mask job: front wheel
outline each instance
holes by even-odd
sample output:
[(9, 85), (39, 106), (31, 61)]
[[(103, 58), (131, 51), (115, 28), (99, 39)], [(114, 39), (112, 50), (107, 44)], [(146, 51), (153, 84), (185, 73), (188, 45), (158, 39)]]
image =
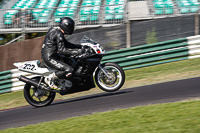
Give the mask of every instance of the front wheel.
[[(50, 92), (46, 90), (42, 89), (40, 89), (27, 83), (26, 83), (24, 87), (24, 96), (27, 102), (31, 105), (37, 107), (41, 107), (46, 106), (52, 103), (55, 97), (55, 92)], [(32, 78), (32, 80), (37, 81), (39, 84), (40, 78), (41, 77), (34, 77), (36, 78)]]
[(103, 64), (96, 70), (95, 75), (95, 80), (98, 87), (103, 90), (109, 92), (113, 92), (119, 90), (123, 85), (125, 81), (125, 75), (124, 71), (118, 64), (110, 62), (111, 63), (105, 63)]

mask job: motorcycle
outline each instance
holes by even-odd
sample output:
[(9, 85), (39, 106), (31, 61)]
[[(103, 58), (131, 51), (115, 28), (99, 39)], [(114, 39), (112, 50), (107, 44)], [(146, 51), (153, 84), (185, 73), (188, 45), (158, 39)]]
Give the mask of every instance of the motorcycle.
[[(34, 74), (39, 76), (31, 78), (21, 75), (18, 78), (20, 81), (25, 82), (23, 93), (26, 100), (29, 104), (33, 106), (38, 107), (46, 106), (52, 103), (55, 97), (56, 93), (61, 93), (59, 94), (64, 95), (78, 92), (87, 91), (97, 86), (104, 91), (109, 92), (113, 92), (119, 90), (123, 85), (125, 81), (125, 74), (122, 68), (118, 64), (111, 62), (104, 63), (102, 64), (100, 63), (103, 57), (106, 53), (102, 46), (94, 41), (90, 37), (84, 36), (81, 40), (81, 45), (85, 46), (85, 51), (82, 55), (74, 56), (69, 57), (61, 56), (62, 60), (71, 65), (74, 69), (74, 73), (70, 78), (66, 79), (59, 79), (55, 81), (56, 86), (61, 86), (61, 90), (52, 89), (44, 82), (44, 78), (57, 70), (45, 67), (44, 63), (37, 60), (22, 62), (12, 64), (17, 67), (21, 71), (22, 71)], [(73, 84), (68, 84), (67, 80), (68, 81)], [(96, 81), (96, 86), (95, 84)]]

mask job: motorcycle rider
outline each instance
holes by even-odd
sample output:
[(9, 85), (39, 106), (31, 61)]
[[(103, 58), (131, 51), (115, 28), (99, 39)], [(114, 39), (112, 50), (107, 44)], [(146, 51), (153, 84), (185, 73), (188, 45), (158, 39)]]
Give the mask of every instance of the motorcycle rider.
[[(41, 54), (42, 60), (45, 64), (48, 67), (56, 69), (57, 71), (45, 77), (45, 82), (53, 89), (60, 89), (55, 85), (53, 81), (60, 78), (66, 78), (71, 76), (73, 72), (73, 67), (68, 64), (67, 64), (59, 59), (59, 54), (62, 55), (68, 56), (73, 55), (78, 55), (83, 53), (84, 52), (84, 48), (79, 44), (73, 44), (69, 42), (66, 40), (64, 35), (69, 35), (73, 34), (75, 25), (75, 23), (72, 18), (66, 17), (62, 17), (59, 24), (59, 28), (57, 28), (51, 27), (48, 31), (45, 37), (44, 43), (42, 47)], [(71, 83), (70, 81), (66, 81), (70, 84)]]

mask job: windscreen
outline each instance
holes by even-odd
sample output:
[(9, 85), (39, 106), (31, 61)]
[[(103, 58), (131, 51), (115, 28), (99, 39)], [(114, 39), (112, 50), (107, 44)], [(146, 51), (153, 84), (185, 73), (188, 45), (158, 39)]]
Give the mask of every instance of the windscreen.
[(97, 45), (97, 43), (90, 38), (85, 35), (84, 35), (80, 42), (81, 43), (90, 43), (94, 45)]

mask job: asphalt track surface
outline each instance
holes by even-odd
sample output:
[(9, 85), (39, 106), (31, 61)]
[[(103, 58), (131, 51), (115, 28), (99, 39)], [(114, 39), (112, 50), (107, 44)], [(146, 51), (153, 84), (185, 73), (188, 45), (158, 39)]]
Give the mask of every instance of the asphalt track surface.
[(0, 130), (12, 127), (18, 127), (48, 121), (64, 119), (72, 117), (90, 114), (97, 112), (113, 110), (117, 109), (133, 107), (143, 105), (171, 102), (178, 101), (191, 98), (195, 98), (200, 97), (200, 77), (196, 77), (198, 78), (194, 78), (181, 80), (156, 84), (145, 86), (126, 89), (120, 90), (116, 92), (112, 93), (103, 93), (76, 98), (65, 100), (53, 102), (50, 106), (39, 108), (35, 108), (31, 106), (21, 107), (16, 109), (6, 110), (0, 111)]

